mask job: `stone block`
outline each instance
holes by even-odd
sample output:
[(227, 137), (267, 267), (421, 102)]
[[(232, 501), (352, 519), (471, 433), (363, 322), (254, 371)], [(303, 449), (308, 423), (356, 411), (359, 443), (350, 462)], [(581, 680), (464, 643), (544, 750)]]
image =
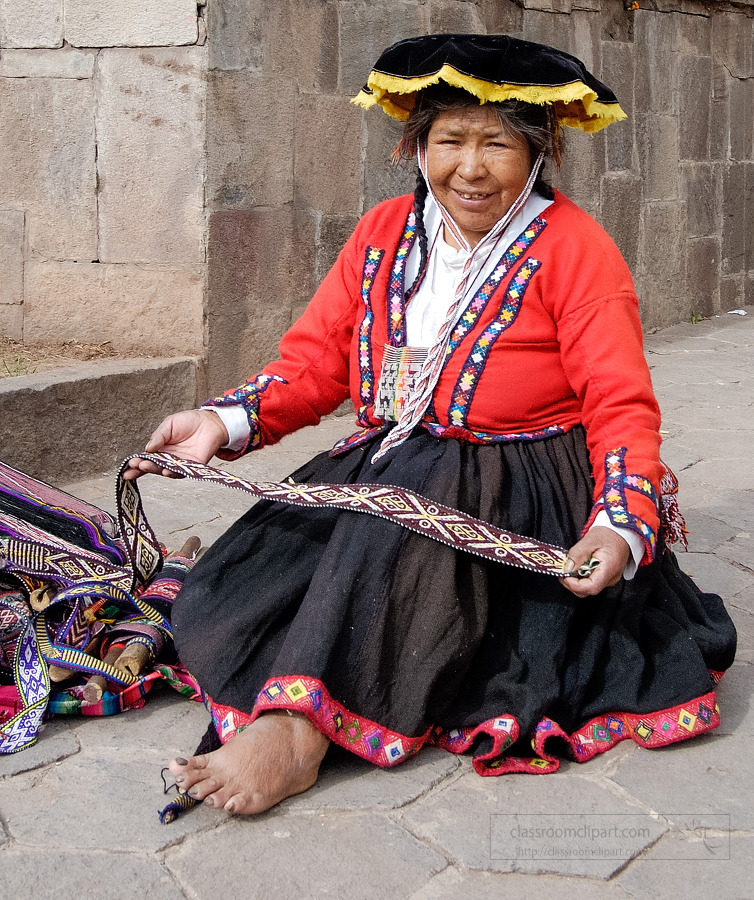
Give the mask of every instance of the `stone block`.
[(730, 159), (735, 160), (751, 160), (754, 156), (754, 78), (749, 80), (731, 79), (729, 98), (730, 108)]
[(728, 310), (740, 308), (745, 304), (745, 281), (743, 276), (735, 275), (721, 278), (719, 287), (720, 295), (720, 311), (725, 312)]
[(712, 34), (711, 18), (695, 15), (685, 15), (674, 13), (676, 24), (676, 50), (681, 54), (707, 57), (711, 56)]
[(475, 4), (462, 0), (430, 0), (429, 17), (429, 33), (485, 33), (484, 23)]
[(602, 48), (603, 68), (608, 82), (613, 85), (622, 108), (627, 115), (628, 119), (610, 126), (604, 131), (605, 139), (607, 166), (608, 170), (631, 170), (635, 169), (634, 150), (634, 135), (635, 131), (633, 90), (635, 59), (633, 45), (624, 42), (614, 41), (605, 41)]
[[(569, 17), (570, 28), (573, 32), (573, 40), (574, 54), (584, 63), (588, 70), (598, 78), (602, 77), (603, 64), (602, 53), (601, 29), (599, 17), (593, 15), (587, 11), (573, 11)], [(620, 83), (611, 71), (610, 76), (611, 83)]]
[(286, 208), (214, 213), (210, 216), (208, 262), (208, 388), (210, 394), (215, 394), (252, 375), (277, 356), (277, 344), (290, 323), (292, 307), (310, 299), (314, 261), (314, 220), (310, 214)]
[(4, 853), (3, 891), (10, 897), (19, 897), (26, 894), (38, 897), (68, 897), (105, 896), (110, 900), (131, 900), (135, 885), (153, 900), (174, 900), (185, 895), (158, 859), (136, 857), (126, 854), (58, 850), (15, 847)]
[(68, 78), (79, 79), (91, 78), (94, 72), (95, 54), (91, 52), (85, 52), (68, 48), (55, 51), (47, 50), (5, 50), (0, 58), (0, 77)]
[(0, 48), (57, 48), (63, 46), (63, 0), (0, 0)]
[(703, 237), (687, 241), (685, 249), (686, 255), (686, 298), (691, 307), (692, 312), (708, 316), (714, 314), (719, 308), (720, 240), (716, 237)]
[(237, 70), (250, 69), (261, 69), (263, 62), (263, 33), (265, 13), (274, 13), (274, 9), (284, 4), (269, 5), (261, 0), (223, 0), (223, 3), (208, 3), (207, 8), (207, 24), (209, 39), (209, 69)]
[(754, 163), (744, 163), (744, 170), (745, 200), (745, 216), (741, 223), (745, 237), (746, 268), (750, 279), (754, 274), (754, 228), (750, 227), (754, 217)]
[(722, 193), (722, 172), (720, 166), (703, 163), (684, 164), (680, 168), (680, 181), (681, 199), (686, 203), (687, 213), (687, 230), (690, 237), (718, 234), (722, 223), (721, 197)]
[(747, 196), (747, 165), (743, 163), (733, 163), (723, 169), (723, 186), (722, 208), (723, 220), (722, 243), (723, 252), (722, 267), (722, 274), (727, 275), (745, 272), (746, 266)]
[(400, 40), (427, 33), (426, 6), (418, 0), (341, 0), (338, 6), (340, 21), (340, 51), (339, 92), (354, 97), (365, 83), (372, 65), (386, 47)]
[(321, 95), (300, 98), (296, 111), (294, 179), (294, 201), (297, 206), (307, 206), (325, 213), (358, 214), (361, 207), (361, 167), (362, 111), (350, 103), (346, 97)]
[(152, 47), (194, 44), (197, 40), (197, 0), (160, 0), (159, 4), (147, 0), (108, 0), (107, 4), (98, 0), (65, 0), (65, 40), (75, 47)]
[[(232, 896), (238, 885), (248, 882), (249, 872), (253, 870), (254, 892), (261, 897), (352, 897), (356, 884), (358, 895), (365, 898), (390, 897), (409, 897), (447, 864), (441, 855), (424, 845), (385, 816), (322, 814), (316, 818), (285, 816), (274, 813), (255, 819), (253, 829), (241, 820), (230, 821), (171, 851), (166, 865), (182, 884), (191, 884), (194, 895), (203, 900), (220, 895)], [(281, 872), (281, 859), (286, 861)]]
[(401, 161), (393, 163), (391, 156), (397, 147), (402, 135), (402, 124), (388, 116), (371, 112), (364, 117), (367, 136), (364, 166), (364, 208), (369, 209), (385, 199), (414, 191), (416, 180), (416, 163), (412, 161)]
[(523, 6), (516, 0), (480, 0), (480, 9), (487, 33), (501, 33), (518, 36), (522, 36), (523, 22)]
[(95, 259), (97, 255), (96, 209), (95, 131), (92, 84), (90, 80), (34, 78), (0, 78), (0, 168), (4, 176), (0, 179), (0, 208), (25, 209), (28, 248), (32, 254), (54, 259)]
[(335, 93), (337, 89), (338, 75), (339, 48), (338, 10), (335, 2), (322, 2), (322, 0), (294, 0), (292, 7), (292, 47), (297, 48), (294, 55), (287, 46), (281, 52), (290, 57), (295, 64), (295, 76), (301, 92)]
[(358, 223), (359, 216), (349, 216), (329, 215), (322, 217), (320, 224), (316, 250), (315, 279), (317, 286), (322, 280), (335, 262), (342, 248)]
[(724, 66), (732, 77), (738, 79), (751, 78), (754, 74), (754, 20), (733, 10), (723, 11), (716, 11), (712, 18), (712, 48), (714, 57)]
[(0, 210), (0, 304), (20, 304), (23, 300), (24, 227), (24, 213), (21, 209)]
[(529, 9), (555, 13), (563, 13), (567, 14), (571, 12), (571, 0), (522, 0), (522, 4), (525, 9)]
[(712, 68), (711, 59), (704, 57), (680, 56), (677, 67), (678, 78), (679, 128), (679, 159), (703, 160), (707, 158), (709, 150), (710, 106), (712, 91)]
[[(634, 44), (634, 11), (628, 9), (624, 3), (612, 3), (596, 2), (596, 11), (601, 12), (600, 19), (602, 26), (602, 39), (605, 45), (616, 43)], [(618, 83), (607, 78), (608, 69), (605, 69), (607, 83), (614, 89)], [(574, 10), (578, 3), (574, 0)], [(586, 3), (593, 2), (593, 0), (586, 0)]]
[(532, 9), (523, 9), (522, 35), (524, 39), (548, 45), (572, 54), (576, 53), (573, 46), (573, 35), (571, 29), (566, 26), (567, 20), (559, 15)]
[(680, 299), (683, 288), (680, 277), (682, 269), (681, 249), (684, 239), (681, 203), (650, 203), (644, 205), (642, 229), (639, 246), (639, 259), (643, 269), (642, 290), (641, 297), (644, 305), (645, 325), (664, 326), (689, 317), (684, 312), (685, 306)]
[[(424, 841), (445, 853), (450, 860), (467, 869), (495, 872), (544, 873), (607, 879), (661, 835), (667, 828), (601, 785), (573, 773), (574, 766), (568, 766), (568, 772), (561, 771), (553, 778), (532, 778), (521, 774), (481, 780), (473, 771), (464, 775), (444, 790), (421, 798), (402, 811), (398, 820)], [(597, 853), (592, 851), (588, 841), (571, 834), (564, 838), (535, 837), (537, 830), (565, 830), (569, 825), (584, 832), (589, 826), (606, 829), (628, 823), (634, 838), (626, 840), (612, 857), (609, 846), (598, 841)]]
[(637, 8), (633, 15), (636, 57), (642, 63), (636, 67), (635, 100), (637, 109), (657, 115), (671, 115), (677, 112), (676, 92), (672, 86), (676, 84), (675, 75), (676, 52), (675, 54), (675, 17), (665, 14)]
[(677, 118), (668, 115), (656, 116), (639, 115), (637, 123), (637, 146), (639, 154), (640, 169), (643, 179), (645, 200), (671, 200), (678, 197), (679, 126)]
[(205, 84), (206, 47), (144, 50), (111, 49), (100, 52), (96, 77), (98, 170), (99, 258), (102, 262), (127, 263), (131, 262), (200, 265), (204, 259), (204, 204)]
[(207, 193), (212, 209), (249, 209), (256, 206), (279, 206), (293, 201), (293, 176), (294, 140), (296, 131), (294, 86), (292, 82), (282, 82), (253, 73), (211, 71), (209, 79), (207, 109)]
[(641, 181), (634, 176), (618, 175), (605, 175), (601, 181), (600, 211), (599, 220), (617, 245), (632, 272), (638, 270), (638, 246), (641, 229)]
[[(143, 446), (157, 423), (167, 414), (196, 405), (195, 360), (183, 359), (98, 360), (67, 369), (0, 380), (0, 441), (5, 462), (30, 474), (53, 483), (69, 480), (72, 472), (82, 476), (96, 472), (113, 471), (126, 455)], [(3, 814), (9, 813), (3, 797)], [(72, 785), (67, 789), (76, 794)]]
[(553, 183), (578, 205), (593, 216), (598, 212), (601, 176), (605, 173), (605, 141), (604, 132), (597, 134), (588, 134), (569, 128), (564, 128), (564, 141), (563, 164), (559, 173), (551, 173)]
[(0, 303), (0, 336), (16, 341), (23, 341), (23, 304), (8, 304)]
[(54, 262), (30, 262), (25, 266), (24, 337), (27, 343), (57, 342), (76, 340), (97, 344), (106, 341), (121, 355), (201, 355), (203, 347), (203, 278), (200, 270), (170, 271), (130, 265)]

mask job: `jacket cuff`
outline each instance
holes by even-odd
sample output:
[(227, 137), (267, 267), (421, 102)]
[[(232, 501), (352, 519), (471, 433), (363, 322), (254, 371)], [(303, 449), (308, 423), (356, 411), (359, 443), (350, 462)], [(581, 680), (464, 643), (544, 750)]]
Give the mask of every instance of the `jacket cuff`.
[(259, 418), (260, 397), (274, 381), (285, 384), (286, 380), (276, 375), (260, 374), (250, 381), (233, 390), (202, 404), (202, 408), (218, 408), (237, 406), (241, 406), (246, 414), (249, 430), (243, 441), (231, 439), (231, 444), (217, 452), (218, 458), (229, 461), (236, 459), (262, 445), (262, 436)]

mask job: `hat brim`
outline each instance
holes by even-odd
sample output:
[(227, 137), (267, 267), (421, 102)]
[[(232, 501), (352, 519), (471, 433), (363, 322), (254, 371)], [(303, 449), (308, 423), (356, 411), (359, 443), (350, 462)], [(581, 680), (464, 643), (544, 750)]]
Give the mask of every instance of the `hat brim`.
[(560, 123), (587, 132), (595, 132), (626, 117), (617, 100), (607, 87), (592, 76), (576, 58), (555, 49), (501, 35), (430, 35), (400, 42), (384, 52), (371, 72), (365, 86), (352, 101), (363, 108), (380, 105), (388, 115), (402, 121), (406, 119), (414, 105), (417, 93), (441, 81), (470, 93), (482, 103), (516, 100), (539, 105), (551, 105)]

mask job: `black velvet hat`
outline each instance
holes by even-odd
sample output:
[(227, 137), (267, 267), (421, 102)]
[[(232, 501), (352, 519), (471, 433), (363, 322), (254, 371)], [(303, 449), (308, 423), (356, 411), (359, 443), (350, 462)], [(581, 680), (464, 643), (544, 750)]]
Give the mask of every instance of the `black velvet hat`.
[(365, 108), (378, 104), (392, 117), (405, 121), (413, 107), (417, 92), (440, 81), (465, 90), (477, 97), (481, 103), (514, 99), (541, 105), (552, 105), (560, 123), (593, 133), (613, 122), (627, 118), (614, 94), (591, 74), (577, 58), (557, 49), (505, 35), (437, 34), (403, 40), (385, 50), (374, 66), (365, 85), (353, 102)]

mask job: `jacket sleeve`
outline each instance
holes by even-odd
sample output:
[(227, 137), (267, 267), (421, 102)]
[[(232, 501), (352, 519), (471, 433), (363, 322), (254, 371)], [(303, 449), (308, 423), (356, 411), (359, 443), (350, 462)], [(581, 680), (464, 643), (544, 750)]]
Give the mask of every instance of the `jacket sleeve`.
[(204, 408), (242, 405), (248, 418), (250, 433), (244, 446), (238, 450), (222, 450), (217, 454), (223, 459), (235, 459), (250, 451), (276, 442), (285, 435), (305, 426), (318, 424), (322, 416), (334, 411), (349, 395), (349, 357), (353, 330), (358, 315), (360, 273), (357, 268), (359, 233), (358, 227), (341, 252), (335, 264), (325, 278), (302, 316), (283, 337), (279, 346), (279, 358), (240, 386), (206, 402)]
[(568, 265), (574, 266), (571, 271), (561, 271), (560, 289), (553, 310), (561, 349), (561, 359), (570, 383), (580, 402), (595, 482), (594, 507), (584, 530), (589, 528), (600, 510), (605, 510), (614, 526), (631, 530), (640, 536), (645, 546), (644, 564), (653, 560), (658, 540), (661, 480), (665, 469), (660, 460), (660, 412), (652, 387), (649, 369), (645, 359), (637, 299), (629, 271), (617, 248), (601, 229), (597, 239), (600, 245), (587, 253), (573, 255)]

